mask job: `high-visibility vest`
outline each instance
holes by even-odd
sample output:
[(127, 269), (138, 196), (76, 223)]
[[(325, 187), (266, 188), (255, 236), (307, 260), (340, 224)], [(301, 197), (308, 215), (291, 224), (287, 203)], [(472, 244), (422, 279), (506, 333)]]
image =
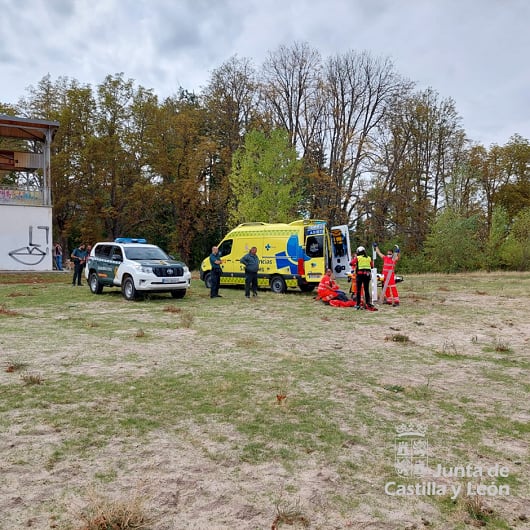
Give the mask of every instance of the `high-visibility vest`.
[(357, 266), (358, 270), (371, 270), (371, 258), (366, 256), (358, 256), (357, 259)]

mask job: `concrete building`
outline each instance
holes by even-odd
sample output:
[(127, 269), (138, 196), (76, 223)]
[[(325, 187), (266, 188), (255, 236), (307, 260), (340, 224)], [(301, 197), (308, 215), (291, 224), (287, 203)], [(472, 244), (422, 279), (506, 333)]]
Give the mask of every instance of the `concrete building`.
[[(53, 244), (50, 166), (50, 145), (59, 126), (59, 122), (21, 118), (0, 114), (0, 187), (0, 270), (14, 271), (21, 270), (41, 271), (52, 270), (52, 248)], [(16, 185), (7, 185), (5, 177), (15, 172), (28, 177), (17, 179)]]

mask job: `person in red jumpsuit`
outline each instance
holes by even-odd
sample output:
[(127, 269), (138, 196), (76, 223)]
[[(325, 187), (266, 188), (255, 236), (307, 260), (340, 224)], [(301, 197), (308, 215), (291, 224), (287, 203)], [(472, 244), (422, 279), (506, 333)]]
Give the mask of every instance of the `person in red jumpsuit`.
[(346, 294), (341, 290), (339, 285), (336, 282), (333, 277), (331, 269), (327, 269), (325, 274), (322, 278), (318, 286), (317, 293), (317, 298), (328, 304), (332, 300), (337, 299), (346, 302), (348, 301)]
[(380, 250), (377, 243), (373, 243), (374, 248), (383, 261), (383, 272), (384, 281), (383, 286), (386, 286), (386, 290), (383, 294), (383, 303), (394, 306), (399, 306), (399, 294), (396, 286), (395, 275), (395, 266), (400, 256), (400, 251), (399, 246), (395, 245), (394, 250), (389, 249), (385, 255)]

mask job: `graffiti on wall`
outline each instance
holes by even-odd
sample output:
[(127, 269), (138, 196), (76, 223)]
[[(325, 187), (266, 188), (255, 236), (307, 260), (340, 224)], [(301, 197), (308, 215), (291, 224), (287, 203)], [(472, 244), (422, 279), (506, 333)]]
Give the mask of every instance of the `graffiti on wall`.
[(9, 256), (14, 260), (22, 264), (32, 266), (41, 263), (49, 253), (49, 236), (50, 226), (36, 226), (37, 230), (41, 230), (45, 232), (45, 249), (41, 248), (41, 244), (33, 242), (33, 227), (31, 224), (28, 228), (29, 230), (28, 245), (20, 248), (9, 251)]
[(39, 190), (24, 190), (1, 188), (0, 191), (0, 203), (13, 204), (19, 204), (38, 205), (43, 204), (43, 192)]

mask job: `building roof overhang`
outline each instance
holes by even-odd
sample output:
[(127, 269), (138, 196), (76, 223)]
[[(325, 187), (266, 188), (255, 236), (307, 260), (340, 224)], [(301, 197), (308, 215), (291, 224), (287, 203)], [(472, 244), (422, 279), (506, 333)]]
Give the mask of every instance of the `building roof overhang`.
[(59, 128), (60, 122), (43, 120), (23, 118), (0, 114), (0, 137), (16, 138), (20, 139), (46, 142), (47, 138), (51, 141)]

